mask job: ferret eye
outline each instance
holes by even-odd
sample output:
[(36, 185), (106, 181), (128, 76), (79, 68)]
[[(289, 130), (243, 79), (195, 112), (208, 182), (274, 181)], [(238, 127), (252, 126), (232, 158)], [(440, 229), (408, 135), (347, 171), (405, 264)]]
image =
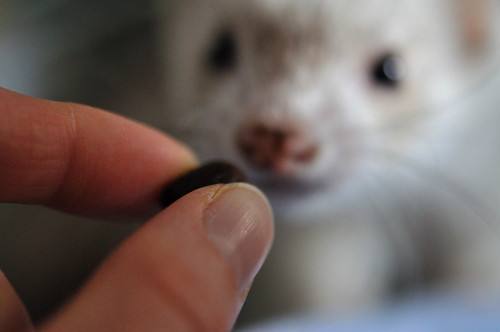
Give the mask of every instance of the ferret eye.
[(209, 52), (209, 56), (208, 60), (210, 68), (215, 72), (224, 72), (232, 69), (235, 67), (237, 60), (237, 49), (235, 37), (233, 33), (228, 29), (227, 29), (220, 32), (216, 37)]
[(371, 75), (374, 82), (379, 85), (388, 88), (396, 88), (401, 82), (405, 77), (406, 73), (406, 67), (404, 61), (400, 57), (390, 54), (386, 54), (377, 60), (373, 66)]

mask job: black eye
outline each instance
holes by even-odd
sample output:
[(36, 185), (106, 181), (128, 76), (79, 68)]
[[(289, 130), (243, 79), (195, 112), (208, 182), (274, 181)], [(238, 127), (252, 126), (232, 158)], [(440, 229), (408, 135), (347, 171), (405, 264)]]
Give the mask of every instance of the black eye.
[(208, 57), (209, 64), (212, 70), (216, 72), (222, 72), (233, 69), (236, 65), (237, 59), (237, 49), (235, 37), (233, 33), (229, 29), (225, 29), (218, 34), (215, 39), (212, 47), (209, 52), (209, 59)]
[(404, 63), (401, 58), (391, 54), (386, 54), (376, 61), (373, 67), (371, 75), (372, 75), (372, 80), (377, 84), (384, 87), (390, 88), (394, 88), (398, 86), (404, 78), (406, 74), (406, 68)]

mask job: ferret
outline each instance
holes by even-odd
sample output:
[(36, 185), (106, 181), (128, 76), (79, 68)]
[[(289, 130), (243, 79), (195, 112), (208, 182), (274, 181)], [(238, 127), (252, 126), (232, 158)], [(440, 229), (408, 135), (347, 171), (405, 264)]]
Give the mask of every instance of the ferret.
[(431, 289), (438, 286), (463, 291), (498, 290), (500, 277), (500, 194), (500, 174), (496, 166), (500, 160), (500, 108), (498, 64), (500, 43), (498, 18), (500, 4), (496, 1), (324, 0), (243, 0), (185, 0), (159, 3), (160, 34), (163, 47), (165, 107), (161, 127), (192, 146), (202, 160), (223, 159), (233, 162), (246, 170), (253, 182), (268, 195), (276, 214), (277, 226), (275, 245), (248, 305), (263, 315), (296, 311), (319, 311), (343, 313), (379, 305), (404, 290)]
[[(41, 15), (49, 26), (66, 27), (66, 22), (83, 25), (76, 29), (64, 29), (71, 37), (38, 26), (38, 20), (27, 30), (24, 18), (21, 37), (35, 31), (54, 43), (42, 43), (44, 52), (23, 52), (25, 45), (35, 39), (26, 38), (1, 46), (10, 54), (37, 54), (36, 63), (46, 60), (50, 75), (33, 75), (32, 60), (15, 67), (4, 61), (2, 69), (23, 68), (20, 78), (31, 81), (43, 76), (35, 92), (13, 87), (10, 75), (4, 75), (4, 86), (50, 99), (73, 100), (120, 112), (159, 127), (190, 145), (203, 161), (225, 159), (245, 169), (252, 181), (268, 195), (277, 217), (275, 245), (248, 298), (240, 319), (247, 320), (285, 313), (319, 311), (337, 315), (377, 307), (402, 294), (439, 289), (477, 294), (498, 292), (500, 276), (500, 175), (497, 169), (500, 159), (500, 73), (499, 6), (497, 0), (378, 0), (156, 0), (157, 35), (163, 51), (157, 58), (149, 42), (144, 47), (142, 31), (125, 44), (109, 42), (111, 31), (118, 31), (124, 17), (133, 16), (119, 40), (144, 21), (146, 7), (130, 0), (101, 8), (100, 13), (116, 13), (117, 27), (108, 30), (109, 16), (95, 17), (95, 7), (65, 6), (55, 15)], [(39, 306), (46, 312), (48, 294), (54, 294), (51, 283), (71, 273), (57, 271), (53, 266), (81, 266), (100, 252), (106, 239), (124, 236), (133, 230), (101, 225), (95, 230), (86, 223), (62, 222), (51, 228), (60, 235), (56, 241), (43, 232), (57, 216), (21, 208), (29, 214), (3, 227), (3, 267), (19, 266), (9, 274), (29, 277), (24, 260), (27, 248), (23, 241), (13, 248), (6, 239), (26, 238), (29, 232), (38, 267), (36, 280), (25, 278), (24, 296), (44, 300)], [(46, 89), (71, 87), (67, 79), (77, 86), (74, 93), (47, 94)], [(34, 225), (35, 214), (40, 226), (22, 226), (23, 219)], [(87, 31), (84, 38), (74, 38), (74, 31)], [(13, 44), (20, 52), (8, 52)], [(3, 219), (16, 220), (2, 212)], [(84, 73), (84, 84), (76, 79)], [(164, 68), (162, 72), (155, 67), (159, 62)], [(156, 74), (164, 77), (157, 85)], [(83, 93), (96, 94), (85, 99)]]

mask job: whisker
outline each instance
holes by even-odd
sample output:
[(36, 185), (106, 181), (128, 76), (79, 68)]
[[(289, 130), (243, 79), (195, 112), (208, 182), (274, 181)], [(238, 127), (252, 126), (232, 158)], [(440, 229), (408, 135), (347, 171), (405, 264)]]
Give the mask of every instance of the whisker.
[(436, 169), (430, 169), (409, 156), (385, 148), (378, 151), (376, 155), (379, 159), (390, 163), (392, 168), (396, 167), (400, 170), (410, 173), (429, 188), (434, 190), (434, 194), (443, 194), (453, 199), (454, 203), (465, 208), (481, 222), (497, 232), (491, 221), (494, 220), (495, 213), (474, 194), (461, 184), (443, 172)]
[[(366, 192), (384, 193), (384, 195), (370, 195), (366, 198), (368, 202), (371, 215), (375, 217), (375, 220), (381, 221), (380, 226), (384, 228), (386, 234), (388, 234), (395, 248), (397, 263), (397, 270), (393, 280), (396, 293), (399, 288), (409, 289), (418, 290), (423, 284), (424, 280), (422, 272), (424, 264), (424, 259), (421, 255), (418, 244), (419, 242), (416, 222), (419, 220), (408, 217), (408, 210), (404, 207), (415, 204), (414, 197), (409, 198), (401, 195), (395, 187), (375, 172), (371, 176), (371, 186), (365, 184)], [(400, 221), (404, 218), (404, 222)]]
[[(492, 63), (485, 65), (480, 74), (471, 79), (456, 92), (440, 100), (429, 101), (427, 105), (420, 106), (419, 108), (407, 110), (404, 114), (389, 123), (384, 123), (377, 127), (377, 131), (382, 132), (393, 132), (396, 130), (406, 130), (404, 126), (398, 125), (401, 123), (413, 123), (414, 126), (425, 123), (436, 121), (441, 117), (448, 117), (468, 101), (473, 99), (493, 80), (500, 75), (500, 60), (495, 59)], [(437, 112), (430, 112), (427, 110), (440, 110)], [(500, 59), (500, 55), (496, 58)]]

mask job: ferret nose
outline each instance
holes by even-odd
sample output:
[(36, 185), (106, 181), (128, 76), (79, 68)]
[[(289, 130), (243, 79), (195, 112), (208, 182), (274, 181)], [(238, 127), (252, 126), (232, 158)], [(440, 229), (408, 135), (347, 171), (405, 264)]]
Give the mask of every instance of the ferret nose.
[(290, 175), (312, 164), (316, 157), (318, 152), (318, 145), (305, 133), (296, 130), (260, 123), (255, 123), (243, 126), (237, 136), (237, 146), (241, 154), (251, 165), (270, 170), (283, 175)]

